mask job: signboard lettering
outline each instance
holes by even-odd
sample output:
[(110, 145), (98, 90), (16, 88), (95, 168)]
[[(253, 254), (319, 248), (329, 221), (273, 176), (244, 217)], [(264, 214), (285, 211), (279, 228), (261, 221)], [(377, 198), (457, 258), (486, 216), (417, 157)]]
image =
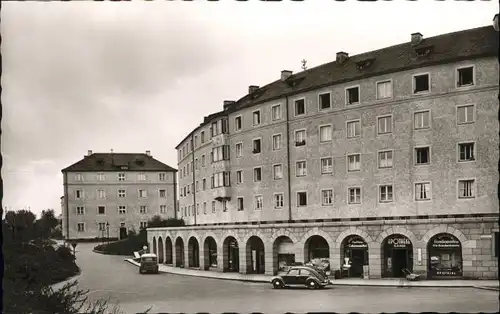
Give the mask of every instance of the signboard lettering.
[(388, 239), (387, 244), (395, 248), (405, 248), (410, 245), (412, 245), (411, 241), (407, 238), (403, 237), (393, 237), (395, 238), (390, 238)]
[(347, 245), (348, 248), (366, 248), (368, 247), (366, 242), (363, 240), (359, 238), (355, 238), (351, 240), (350, 240)]
[(450, 235), (444, 235), (434, 239), (432, 242), (432, 247), (435, 248), (460, 248), (461, 246), (460, 242), (454, 237)]

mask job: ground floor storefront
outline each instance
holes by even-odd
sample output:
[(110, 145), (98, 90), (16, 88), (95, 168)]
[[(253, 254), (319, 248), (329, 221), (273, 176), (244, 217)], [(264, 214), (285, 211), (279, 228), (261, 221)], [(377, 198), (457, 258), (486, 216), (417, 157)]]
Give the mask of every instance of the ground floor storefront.
[(190, 226), (170, 228), (148, 228), (148, 240), (150, 250), (159, 255), (159, 261), (172, 266), (226, 272), (273, 275), (289, 266), (298, 263), (311, 263), (329, 269), (331, 273), (342, 277), (367, 278), (391, 278), (404, 277), (406, 270), (430, 279), (450, 279), (454, 278), (477, 279), (498, 279), (498, 217), (485, 217), (439, 218), (374, 221), (304, 222), (265, 224), (258, 225), (252, 224), (201, 226)]

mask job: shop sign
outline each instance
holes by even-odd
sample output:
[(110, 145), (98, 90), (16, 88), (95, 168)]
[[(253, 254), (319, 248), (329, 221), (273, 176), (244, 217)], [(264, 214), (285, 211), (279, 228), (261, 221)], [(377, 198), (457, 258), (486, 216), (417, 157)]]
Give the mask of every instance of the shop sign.
[(387, 244), (391, 247), (396, 248), (405, 248), (413, 244), (411, 242), (408, 238), (404, 237), (392, 237), (394, 238), (390, 238), (387, 240)]
[(432, 243), (432, 247), (435, 248), (459, 248), (461, 247), (460, 243), (457, 239), (450, 235), (445, 235), (447, 236), (443, 236), (435, 238)]
[(438, 276), (461, 276), (461, 274), (455, 270), (449, 269), (439, 269), (441, 270), (436, 270), (436, 273), (434, 273)]
[(363, 239), (359, 238), (353, 238), (349, 240), (347, 244), (347, 247), (352, 249), (355, 248), (367, 248), (368, 246), (366, 242)]

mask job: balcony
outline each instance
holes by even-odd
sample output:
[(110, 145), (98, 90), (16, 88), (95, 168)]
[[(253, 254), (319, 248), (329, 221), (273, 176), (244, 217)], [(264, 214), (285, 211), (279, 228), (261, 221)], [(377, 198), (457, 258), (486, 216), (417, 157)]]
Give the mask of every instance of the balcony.
[(212, 172), (215, 173), (227, 171), (230, 171), (231, 167), (230, 162), (230, 160), (219, 160), (221, 161), (216, 161), (212, 163)]
[(229, 134), (221, 133), (212, 137), (212, 146), (215, 147), (223, 145), (229, 145)]
[(214, 188), (212, 189), (213, 193), (213, 198), (220, 201), (225, 200), (223, 199), (229, 200), (231, 196), (231, 187), (224, 186), (226, 187), (220, 187)]

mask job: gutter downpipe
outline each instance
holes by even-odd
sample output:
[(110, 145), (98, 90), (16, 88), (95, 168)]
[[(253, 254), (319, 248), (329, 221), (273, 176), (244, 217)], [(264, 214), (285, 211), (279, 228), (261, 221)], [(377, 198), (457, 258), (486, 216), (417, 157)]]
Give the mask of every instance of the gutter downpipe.
[(177, 202), (177, 176), (178, 172), (173, 172), (173, 180), (174, 198), (174, 219), (177, 219), (177, 211), (178, 207)]
[(67, 173), (68, 172), (64, 172), (63, 180), (64, 188), (64, 198), (66, 217), (66, 240), (70, 241), (69, 240), (70, 238), (69, 235), (69, 203), (68, 196), (69, 196), (68, 192)]
[(191, 142), (192, 154), (192, 176), (193, 180), (192, 187), (193, 200), (193, 204), (194, 210), (193, 208), (194, 218), (194, 226), (198, 225), (197, 224), (197, 213), (196, 198), (196, 194), (195, 177), (196, 179), (195, 172), (195, 158), (194, 156), (195, 152), (195, 148), (194, 144), (193, 135), (191, 135), (190, 144)]
[(287, 169), (288, 189), (288, 208), (289, 214), (288, 221), (291, 222), (292, 220), (292, 216), (291, 197), (291, 172), (290, 168), (291, 164), (290, 157), (290, 147), (291, 143), (290, 142), (289, 121), (289, 98), (290, 97), (286, 96), (286, 122), (287, 144), (287, 165), (288, 171)]

